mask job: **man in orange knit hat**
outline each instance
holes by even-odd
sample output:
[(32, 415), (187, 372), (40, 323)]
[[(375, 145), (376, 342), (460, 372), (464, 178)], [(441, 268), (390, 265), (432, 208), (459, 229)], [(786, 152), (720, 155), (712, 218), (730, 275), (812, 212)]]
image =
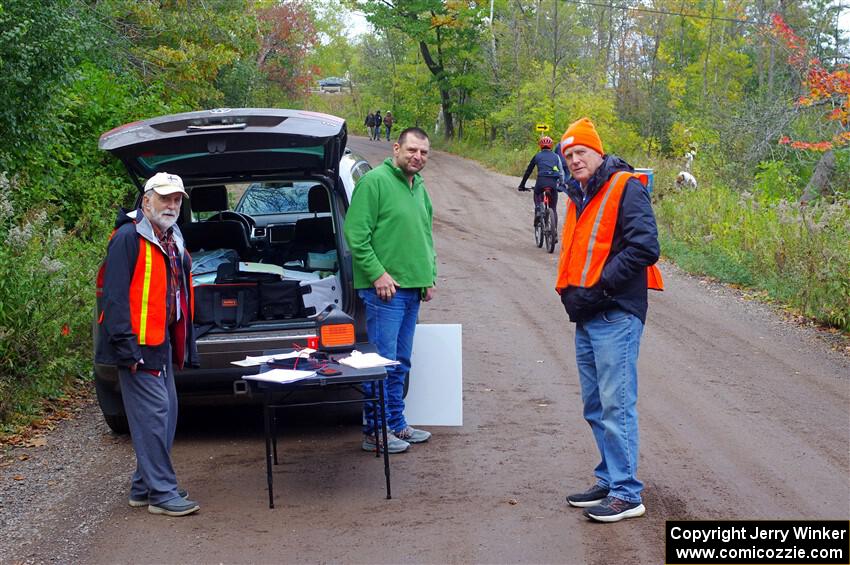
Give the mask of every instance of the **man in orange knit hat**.
[(648, 192), (628, 163), (613, 155), (605, 155), (601, 138), (589, 118), (583, 118), (570, 125), (561, 140), (561, 149), (576, 184), (568, 187), (569, 202), (564, 223), (556, 289), (571, 321), (576, 323), (575, 349), (582, 394), (584, 419), (589, 423), (601, 457), (595, 471), (596, 483), (586, 491), (566, 496), (569, 505), (585, 508), (584, 514), (593, 521), (610, 522), (643, 515), (645, 511), (641, 496), (643, 485), (636, 477), (638, 458), (637, 387), (637, 362), (640, 340), (647, 313), (647, 288), (661, 288), (660, 273), (655, 265), (660, 253), (656, 225)]

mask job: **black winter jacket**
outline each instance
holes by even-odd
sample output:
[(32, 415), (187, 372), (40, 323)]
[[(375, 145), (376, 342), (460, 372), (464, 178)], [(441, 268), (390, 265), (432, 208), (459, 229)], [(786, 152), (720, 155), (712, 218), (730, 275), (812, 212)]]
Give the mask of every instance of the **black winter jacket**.
[[(633, 314), (645, 323), (647, 310), (647, 280), (646, 269), (658, 260), (660, 253), (656, 223), (647, 188), (634, 177), (628, 180), (622, 197), (611, 248), (599, 282), (591, 288), (569, 287), (561, 291), (561, 299), (571, 321), (580, 323), (589, 319), (601, 311), (613, 308), (619, 308)], [(588, 180), (586, 203), (597, 196), (602, 186), (618, 171), (635, 171), (627, 162), (613, 155), (606, 155), (596, 173)], [(577, 184), (569, 183), (567, 193), (576, 206), (577, 218), (585, 208), (585, 198)]]
[[(144, 238), (154, 243), (157, 249), (165, 253), (159, 245), (151, 224), (138, 208), (133, 211), (119, 210), (115, 226), (116, 230), (108, 244), (102, 294), (98, 301), (98, 317), (102, 311), (103, 319), (97, 326), (98, 333), (95, 346), (95, 362), (127, 368), (142, 359), (145, 363), (139, 367), (157, 370), (165, 365), (169, 348), (168, 340), (158, 346), (143, 346), (139, 344), (138, 337), (133, 333), (130, 316), (129, 290), (139, 251), (139, 238)], [(191, 258), (185, 249), (183, 237), (178, 227), (174, 226), (174, 236), (182, 261), (183, 276), (182, 287), (188, 290), (190, 282)], [(186, 328), (185, 366), (199, 366), (193, 326), (191, 318)]]

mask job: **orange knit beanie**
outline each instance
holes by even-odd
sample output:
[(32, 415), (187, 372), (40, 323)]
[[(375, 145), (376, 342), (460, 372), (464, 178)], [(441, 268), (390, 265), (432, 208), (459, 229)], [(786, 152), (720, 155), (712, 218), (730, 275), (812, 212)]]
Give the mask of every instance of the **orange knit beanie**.
[(582, 145), (590, 148), (604, 156), (602, 141), (597, 132), (594, 125), (589, 118), (584, 117), (571, 124), (563, 135), (561, 141), (561, 148), (562, 154), (568, 148), (575, 145)]

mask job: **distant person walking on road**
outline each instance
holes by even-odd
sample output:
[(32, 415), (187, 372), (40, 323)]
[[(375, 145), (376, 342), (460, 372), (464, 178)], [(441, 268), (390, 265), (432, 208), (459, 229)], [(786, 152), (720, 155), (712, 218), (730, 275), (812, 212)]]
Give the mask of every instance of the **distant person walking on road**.
[(184, 196), (188, 198), (180, 176), (160, 172), (146, 182), (141, 208), (127, 213), (120, 211), (98, 279), (100, 289), (97, 350), (95, 356), (97, 362), (117, 366), (123, 401), (138, 465), (132, 478), (129, 500), (130, 507), (147, 506), (149, 513), (183, 517), (200, 509), (197, 503), (187, 499), (186, 491), (179, 489), (170, 454), (175, 434), (178, 408), (173, 369), (175, 363), (181, 370), (185, 364), (197, 367), (198, 357), (193, 331), (191, 293), (191, 260), (176, 222)]
[(394, 118), (391, 111), (387, 111), (385, 117), (384, 115), (383, 121), (386, 131), (386, 139), (389, 143), (390, 140), (391, 130), (394, 122)]
[(663, 284), (656, 263), (660, 253), (655, 220), (648, 191), (633, 173), (634, 169), (622, 159), (604, 153), (602, 142), (592, 122), (584, 117), (569, 126), (560, 143), (568, 166), (578, 186), (568, 186), (569, 201), (565, 221), (556, 287), (570, 320), (575, 323), (575, 347), (585, 418), (590, 426), (602, 459), (595, 469), (596, 483), (589, 490), (567, 496), (569, 505), (585, 508), (584, 514), (593, 521), (610, 522), (644, 515), (645, 509), (640, 496), (644, 486), (637, 478), (638, 451), (637, 366), (639, 347), (647, 310), (647, 287), (661, 290)]
[(374, 115), (375, 126), (373, 132), (373, 140), (380, 141), (381, 134), (382, 118), (380, 110), (376, 110), (375, 117)]
[(364, 124), (366, 126), (370, 140), (372, 140), (374, 135), (375, 119), (374, 114), (370, 111), (365, 119)]
[[(430, 147), (429, 138), (423, 130), (414, 127), (403, 130), (393, 148), (393, 156), (361, 177), (356, 184), (344, 226), (344, 234), (353, 257), (354, 285), (365, 305), (368, 337), (383, 357), (398, 361), (399, 365), (387, 367), (385, 394), (389, 432), (387, 450), (390, 454), (408, 450), (410, 443), (421, 443), (430, 439), (430, 432), (412, 428), (407, 424), (404, 414), (404, 382), (410, 367), (414, 334), (421, 300), (428, 302), (434, 297), (436, 277), (436, 258), (432, 232), (433, 212), (431, 201), (419, 173), (427, 163)], [(381, 447), (382, 438), (373, 436), (374, 424), (379, 415), (376, 402), (365, 402), (364, 407), (364, 437), (361, 448), (371, 452)], [(373, 396), (372, 384), (364, 385), (364, 394)]]

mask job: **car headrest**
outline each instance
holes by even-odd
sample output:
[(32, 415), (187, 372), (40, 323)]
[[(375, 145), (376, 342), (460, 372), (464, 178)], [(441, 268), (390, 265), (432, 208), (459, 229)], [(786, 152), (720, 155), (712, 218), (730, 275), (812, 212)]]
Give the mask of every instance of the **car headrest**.
[(190, 200), (192, 210), (196, 212), (203, 212), (222, 211), (228, 209), (228, 196), (226, 186), (222, 185), (210, 186), (196, 187), (192, 190)]
[(323, 185), (316, 185), (311, 187), (308, 193), (308, 210), (313, 213), (326, 212), (330, 212), (330, 205), (327, 191)]

